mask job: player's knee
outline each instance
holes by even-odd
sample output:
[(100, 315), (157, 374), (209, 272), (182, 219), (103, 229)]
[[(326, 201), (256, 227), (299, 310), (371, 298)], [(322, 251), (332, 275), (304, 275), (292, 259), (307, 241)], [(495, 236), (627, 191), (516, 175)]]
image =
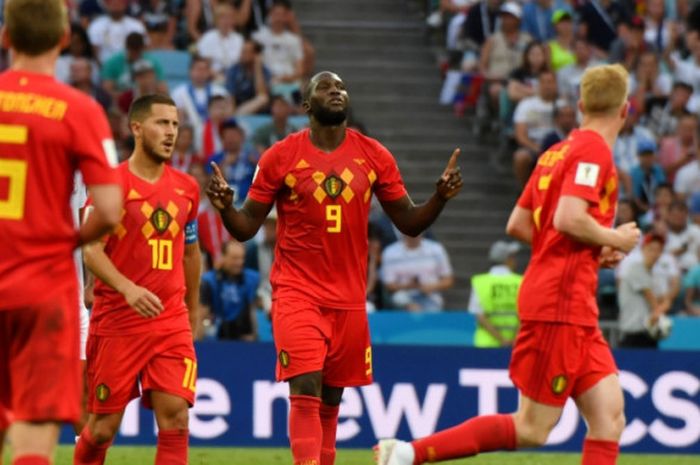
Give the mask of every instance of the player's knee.
[(289, 380), (290, 386), (290, 391), (292, 395), (299, 395), (321, 397), (322, 389), (322, 379), (320, 373), (311, 373), (298, 376)]
[(170, 420), (171, 425), (171, 429), (187, 429), (189, 424), (189, 415), (187, 409), (183, 409), (176, 412), (172, 416)]
[(553, 429), (557, 421), (545, 423), (541, 421), (534, 421), (524, 415), (515, 414), (514, 418), (517, 440), (517, 444), (518, 448), (529, 447), (539, 447), (544, 446), (552, 429)]
[(108, 422), (97, 422), (92, 425), (90, 432), (94, 443), (101, 445), (112, 441), (117, 431), (119, 424), (114, 425)]

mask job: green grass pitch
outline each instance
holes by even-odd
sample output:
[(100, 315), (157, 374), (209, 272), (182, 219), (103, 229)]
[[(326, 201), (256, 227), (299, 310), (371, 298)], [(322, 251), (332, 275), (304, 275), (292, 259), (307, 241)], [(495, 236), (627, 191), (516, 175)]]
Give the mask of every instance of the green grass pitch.
[[(264, 448), (257, 449), (241, 448), (207, 448), (193, 447), (190, 451), (190, 465), (291, 465), (292, 461), (288, 449)], [(580, 465), (580, 456), (576, 454), (540, 453), (492, 453), (469, 459), (447, 462), (452, 465)], [(154, 464), (155, 447), (136, 447), (114, 446), (108, 453), (106, 465), (145, 465)], [(700, 465), (700, 456), (686, 455), (658, 455), (622, 454), (617, 465)], [(342, 449), (337, 454), (336, 465), (373, 465), (372, 453), (366, 450)], [(55, 465), (71, 465), (73, 447), (69, 446), (60, 446)]]

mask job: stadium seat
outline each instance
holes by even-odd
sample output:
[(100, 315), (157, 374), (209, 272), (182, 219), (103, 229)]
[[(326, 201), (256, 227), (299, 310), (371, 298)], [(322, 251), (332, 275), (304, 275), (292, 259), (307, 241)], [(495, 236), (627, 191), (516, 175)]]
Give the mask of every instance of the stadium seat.
[(161, 64), (165, 77), (165, 79), (168, 83), (170, 90), (174, 89), (178, 84), (189, 80), (189, 69), (191, 56), (188, 52), (176, 50), (151, 50), (148, 53)]

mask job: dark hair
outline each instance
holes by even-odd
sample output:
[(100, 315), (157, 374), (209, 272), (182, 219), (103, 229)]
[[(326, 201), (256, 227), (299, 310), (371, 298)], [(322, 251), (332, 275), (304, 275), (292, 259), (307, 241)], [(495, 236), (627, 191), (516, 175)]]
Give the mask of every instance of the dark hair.
[(235, 118), (228, 118), (219, 125), (219, 132), (220, 136), (222, 136), (225, 130), (232, 129), (234, 129), (242, 133), (243, 133), (243, 129), (240, 126)]
[(66, 8), (63, 0), (13, 0), (5, 2), (4, 18), (11, 47), (21, 53), (31, 56), (38, 56), (58, 46), (68, 27), (68, 18)]
[(209, 64), (211, 62), (210, 59), (198, 54), (194, 54), (191, 58), (189, 68), (192, 69), (196, 63), (203, 62), (205, 62)]
[(664, 182), (657, 185), (654, 191), (655, 194), (661, 190), (666, 189), (670, 190), (672, 194), (673, 192), (673, 185), (667, 182)]
[(131, 32), (126, 36), (125, 41), (125, 48), (128, 50), (143, 50), (145, 46), (145, 41), (144, 37), (141, 33), (137, 32)]
[(218, 94), (217, 94), (210, 96), (208, 103), (207, 102), (208, 107), (211, 107), (211, 105), (219, 101), (225, 101), (226, 99), (226, 97), (222, 95)]
[[(91, 60), (94, 59), (94, 55), (92, 46), (86, 31), (79, 23), (71, 23), (71, 37), (76, 36), (80, 38), (84, 45), (84, 50), (80, 56)], [(64, 49), (63, 54), (70, 54), (69, 48), (71, 47), (70, 45)]]
[(277, 6), (280, 6), (290, 10), (292, 9), (292, 5), (290, 1), (288, 0), (273, 0), (272, 4), (270, 8), (273, 8)]
[(151, 114), (152, 106), (156, 104), (162, 104), (176, 107), (176, 105), (172, 98), (167, 95), (159, 94), (148, 94), (137, 98), (132, 103), (129, 109), (128, 115), (128, 119), (130, 123), (134, 121), (142, 121)]
[(527, 58), (531, 50), (535, 47), (541, 47), (542, 51), (545, 56), (543, 67), (540, 72), (544, 71), (549, 69), (549, 65), (544, 48), (544, 44), (537, 40), (529, 42), (523, 52), (522, 59), (522, 67), (528, 74), (532, 75), (536, 70), (531, 69)]
[(677, 210), (688, 211), (688, 207), (686, 203), (684, 201), (678, 200), (674, 200), (669, 206), (669, 211), (672, 210)]

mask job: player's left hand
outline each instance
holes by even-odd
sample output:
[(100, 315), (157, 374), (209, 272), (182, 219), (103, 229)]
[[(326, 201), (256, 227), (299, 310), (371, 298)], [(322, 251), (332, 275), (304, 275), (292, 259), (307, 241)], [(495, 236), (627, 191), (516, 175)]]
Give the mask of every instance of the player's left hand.
[(602, 268), (613, 268), (619, 264), (624, 258), (625, 254), (608, 246), (604, 246), (601, 251), (599, 258), (599, 266)]
[(207, 186), (206, 192), (213, 206), (218, 210), (223, 210), (232, 205), (234, 195), (234, 191), (228, 184), (220, 169), (216, 163), (211, 162), (211, 166), (214, 172)]
[(436, 184), (436, 190), (438, 195), (444, 200), (449, 200), (458, 194), (463, 185), (460, 169), (457, 163), (457, 159), (461, 151), (458, 147), (453, 152), (443, 173)]

